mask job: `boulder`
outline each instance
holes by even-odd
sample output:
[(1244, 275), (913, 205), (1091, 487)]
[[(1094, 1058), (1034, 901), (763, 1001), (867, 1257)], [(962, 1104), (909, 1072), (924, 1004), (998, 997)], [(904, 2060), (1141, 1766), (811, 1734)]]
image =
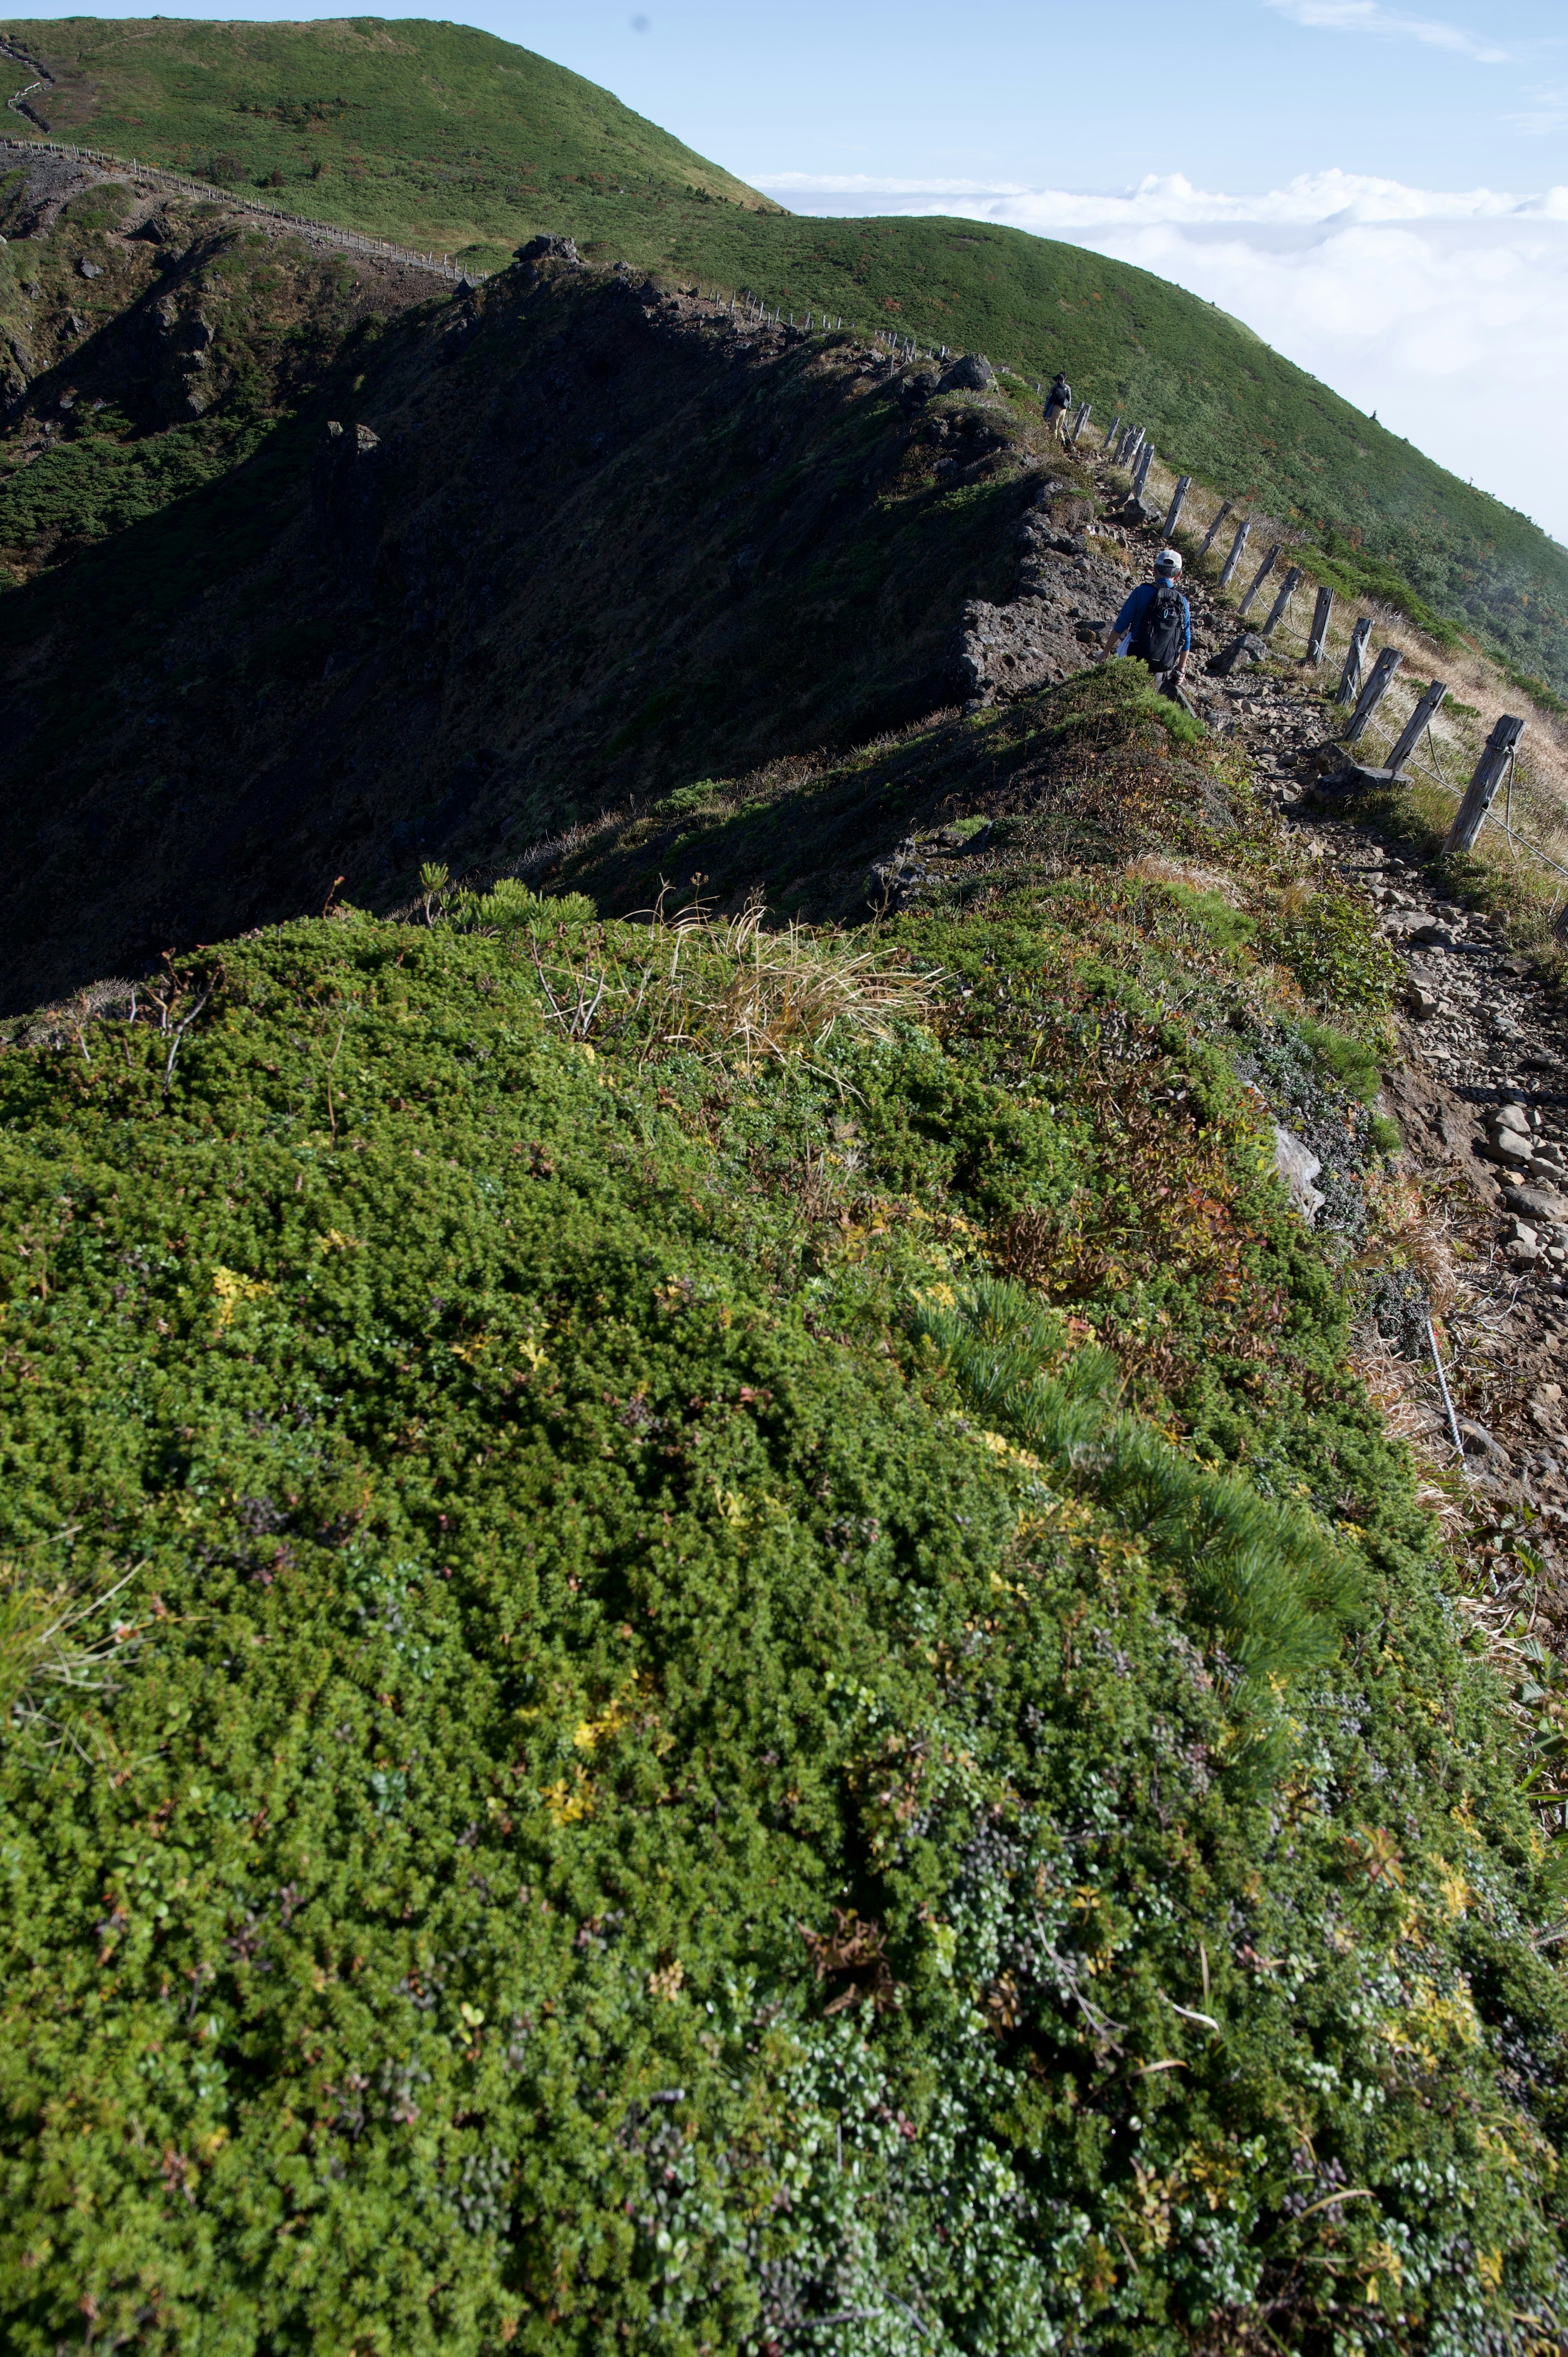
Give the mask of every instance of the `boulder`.
[(1269, 651), (1266, 641), (1253, 632), (1242, 631), (1206, 666), (1209, 674), (1215, 676), (1230, 676), (1238, 670), (1251, 668), (1266, 658)]
[(1313, 1183), (1322, 1168), (1319, 1157), (1314, 1156), (1306, 1144), (1278, 1124), (1274, 1129), (1276, 1172), (1286, 1185), (1293, 1204), (1309, 1224), (1314, 1222), (1326, 1199)]
[(967, 353), (950, 364), (940, 379), (937, 389), (940, 393), (962, 389), (984, 391), (994, 387), (996, 381), (994, 371), (983, 355)]
[(1487, 1427), (1468, 1419), (1461, 1418), (1458, 1425), (1464, 1453), (1467, 1458), (1485, 1458), (1500, 1469), (1506, 1469), (1511, 1462), (1507, 1452)]
[(553, 233), (541, 233), (516, 249), (514, 258), (515, 264), (537, 265), (546, 261), (553, 260), (575, 265), (580, 264), (580, 257), (574, 240), (568, 236)]
[(1568, 1200), (1552, 1189), (1531, 1184), (1504, 1186), (1502, 1197), (1509, 1209), (1525, 1220), (1558, 1224), (1568, 1222)]
[(1093, 520), (1096, 511), (1094, 500), (1069, 485), (1048, 479), (1039, 487), (1033, 502), (1033, 510), (1048, 516), (1051, 526), (1059, 532), (1078, 533)]
[(1337, 748), (1319, 748), (1311, 756), (1318, 773), (1318, 783), (1322, 789), (1346, 792), (1368, 791), (1388, 786), (1405, 774), (1382, 768), (1365, 766), (1342, 754)]

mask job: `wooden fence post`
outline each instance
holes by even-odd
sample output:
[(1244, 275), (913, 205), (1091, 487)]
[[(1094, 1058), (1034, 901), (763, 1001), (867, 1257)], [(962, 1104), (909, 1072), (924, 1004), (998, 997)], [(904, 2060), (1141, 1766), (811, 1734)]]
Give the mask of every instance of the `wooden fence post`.
[(1423, 693), (1409, 720), (1388, 756), (1387, 767), (1397, 775), (1402, 764), (1412, 755), (1421, 738), (1448, 693), (1446, 683), (1434, 680)]
[(1134, 501), (1141, 501), (1154, 456), (1152, 443), (1144, 442), (1134, 471), (1131, 496)]
[(1122, 421), (1118, 414), (1107, 430), (1102, 445), (1102, 450), (1111, 448), (1113, 442), (1120, 434)]
[(1192, 477), (1184, 475), (1179, 478), (1162, 528), (1162, 539), (1168, 543), (1176, 532), (1185, 500), (1191, 486)]
[(1277, 625), (1283, 618), (1294, 594), (1305, 576), (1301, 567), (1293, 567), (1288, 570), (1268, 618), (1262, 628), (1261, 634), (1265, 640), (1270, 638)]
[(1251, 524), (1250, 520), (1243, 520), (1239, 528), (1230, 554), (1225, 562), (1217, 587), (1221, 590), (1229, 586), (1243, 554), (1250, 535)]
[(1090, 417), (1091, 405), (1090, 402), (1085, 401), (1079, 405), (1071, 432), (1068, 438), (1068, 447), (1075, 447)]
[(1385, 647), (1380, 652), (1370, 676), (1361, 693), (1341, 740), (1347, 746), (1357, 744), (1364, 734), (1402, 661), (1402, 654), (1396, 649)]
[(1305, 657), (1306, 662), (1315, 665), (1325, 660), (1326, 641), (1333, 608), (1334, 593), (1330, 587), (1320, 587), (1317, 594)]
[(1504, 715), (1495, 724), (1461, 803), (1444, 845), (1445, 856), (1470, 850), (1506, 771), (1509, 767), (1525, 726), (1524, 719)]
[(1266, 554), (1241, 602), (1240, 609), (1240, 615), (1245, 618), (1261, 587), (1273, 567), (1280, 554), (1280, 546), (1276, 544)]
[(1207, 555), (1223, 525), (1233, 511), (1233, 503), (1228, 500), (1223, 502), (1212, 521), (1197, 553), (1198, 560)]
[(1353, 705), (1360, 694), (1366, 651), (1373, 625), (1370, 616), (1358, 619), (1351, 637), (1335, 700), (1341, 707)]

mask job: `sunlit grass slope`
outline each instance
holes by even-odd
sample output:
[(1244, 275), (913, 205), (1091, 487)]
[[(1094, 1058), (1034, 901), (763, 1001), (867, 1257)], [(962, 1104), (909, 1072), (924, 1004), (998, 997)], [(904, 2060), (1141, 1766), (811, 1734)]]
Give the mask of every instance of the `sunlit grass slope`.
[(280, 203), (425, 245), (514, 239), (518, 222), (534, 212), (620, 192), (633, 205), (693, 196), (760, 208), (768, 201), (587, 81), (528, 50), (472, 27), (439, 22), (360, 18), (276, 25), (155, 19), (111, 21), (85, 17), (5, 23), (0, 36), (46, 66), (54, 86), (29, 94), (28, 108), (51, 136), (266, 187)]

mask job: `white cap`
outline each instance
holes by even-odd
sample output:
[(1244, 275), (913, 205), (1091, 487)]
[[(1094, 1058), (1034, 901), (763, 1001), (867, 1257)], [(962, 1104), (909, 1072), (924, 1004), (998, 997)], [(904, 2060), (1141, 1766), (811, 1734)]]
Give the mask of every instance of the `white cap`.
[(1155, 560), (1155, 569), (1156, 573), (1180, 574), (1183, 568), (1183, 562), (1180, 553), (1173, 548), (1166, 547), (1162, 550)]

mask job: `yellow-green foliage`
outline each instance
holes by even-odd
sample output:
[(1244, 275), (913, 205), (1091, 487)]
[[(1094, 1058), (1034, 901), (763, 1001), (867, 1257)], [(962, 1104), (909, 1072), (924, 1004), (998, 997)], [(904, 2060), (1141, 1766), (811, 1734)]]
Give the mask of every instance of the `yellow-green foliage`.
[[(1037, 917), (909, 925), (878, 959), (927, 978), (923, 1013), (821, 1027), (791, 1055), (740, 1058), (654, 1040), (635, 981), (666, 971), (671, 938), (542, 910), (512, 891), (401, 927), (349, 913), (252, 938), (175, 968), (165, 1003), (0, 1051), (0, 1550), (34, 1590), (90, 1596), (134, 1569), (113, 1683), (67, 1744), (49, 1711), (11, 1726), (1, 1768), (4, 2340), (22, 2357), (87, 2343), (231, 2357), (832, 2347), (852, 2356), (1245, 2347), (1267, 2326), (1282, 2348), (1504, 2349), (1560, 2298), (1561, 1989), (1529, 1937), (1547, 1905), (1487, 1673), (1457, 1646), (1406, 1468), (1343, 1369), (1345, 1287), (1271, 1177), (1259, 1115), (1221, 1059)], [(569, 975), (620, 974), (583, 1039), (560, 1017)], [(756, 946), (692, 942), (709, 1006)], [(1163, 1433), (1119, 1388), (1137, 1332)]]

